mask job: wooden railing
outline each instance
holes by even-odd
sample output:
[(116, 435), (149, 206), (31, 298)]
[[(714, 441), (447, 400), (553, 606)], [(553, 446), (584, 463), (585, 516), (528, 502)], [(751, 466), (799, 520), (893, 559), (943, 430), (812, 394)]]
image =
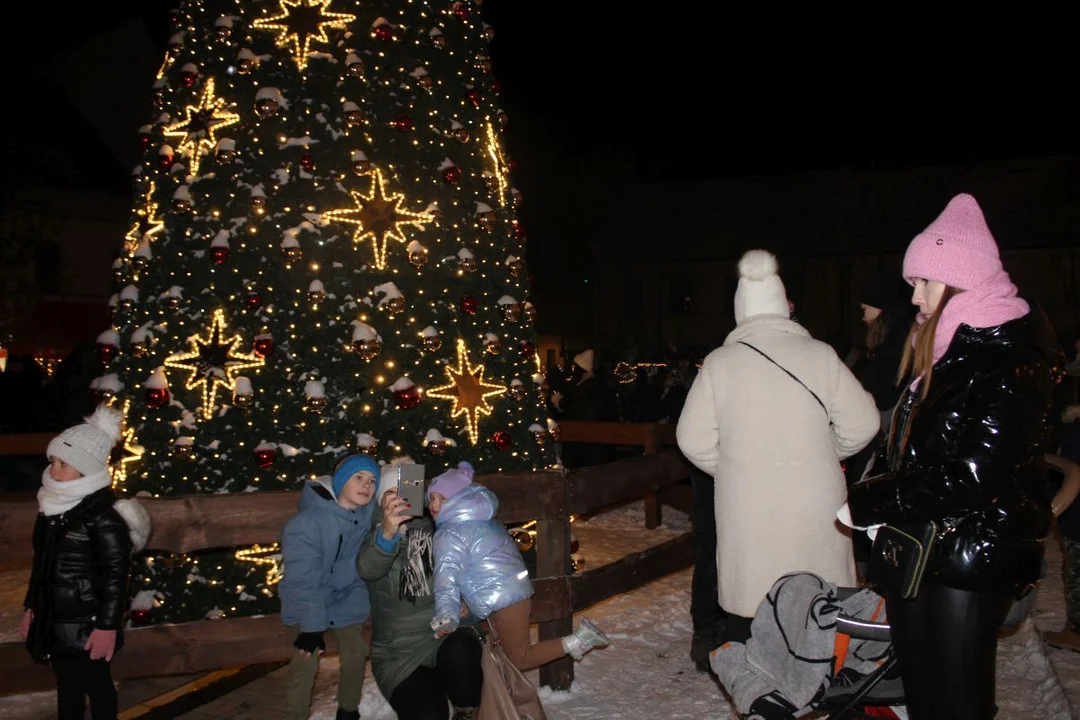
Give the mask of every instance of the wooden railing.
[[(643, 446), (649, 454), (562, 474), (551, 472), (481, 475), (475, 480), (492, 490), (500, 499), (499, 519), (507, 523), (535, 520), (537, 561), (532, 620), (539, 624), (540, 638), (558, 638), (571, 632), (574, 612), (689, 566), (693, 558), (689, 533), (600, 568), (574, 575), (570, 565), (570, 514), (584, 514), (619, 501), (655, 497), (659, 490), (689, 476), (689, 467), (675, 449), (659, 449), (665, 432), (653, 426), (633, 426), (633, 431), (614, 423), (565, 423), (563, 439), (589, 441), (602, 437), (610, 444)], [(114, 659), (113, 675), (119, 678), (196, 672), (237, 665), (288, 660), (290, 649), (287, 631), (276, 614), (153, 626), (125, 631), (125, 648)], [(208, 549), (270, 543), (279, 540), (282, 526), (296, 512), (296, 492), (260, 492), (256, 493), (140, 499), (152, 516), (153, 530), (149, 549), (179, 553)], [(33, 556), (29, 540), (38, 509), (34, 501), (0, 503), (0, 559), (28, 562)], [(45, 667), (32, 664), (21, 643), (0, 644), (0, 694), (40, 689), (52, 685), (52, 675)], [(573, 679), (573, 662), (567, 657), (541, 667), (541, 682), (557, 689), (568, 689)]]

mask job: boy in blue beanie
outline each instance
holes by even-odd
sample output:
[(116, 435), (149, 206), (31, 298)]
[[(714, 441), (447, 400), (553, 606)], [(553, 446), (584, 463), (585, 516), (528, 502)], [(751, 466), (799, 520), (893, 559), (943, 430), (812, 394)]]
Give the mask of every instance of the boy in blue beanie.
[(285, 573), (280, 584), (283, 623), (290, 628), (295, 649), (289, 668), (286, 697), (286, 718), (304, 719), (308, 717), (312, 690), (319, 663), (318, 656), (325, 651), (324, 633), (328, 630), (334, 634), (340, 654), (337, 720), (358, 720), (368, 648), (363, 627), (370, 613), (368, 589), (355, 568), (361, 542), (369, 529), (374, 508), (372, 502), (380, 469), (375, 460), (367, 455), (355, 454), (341, 460), (331, 478), (322, 478), (306, 483), (301, 495), (298, 512), (285, 526), (281, 545)]

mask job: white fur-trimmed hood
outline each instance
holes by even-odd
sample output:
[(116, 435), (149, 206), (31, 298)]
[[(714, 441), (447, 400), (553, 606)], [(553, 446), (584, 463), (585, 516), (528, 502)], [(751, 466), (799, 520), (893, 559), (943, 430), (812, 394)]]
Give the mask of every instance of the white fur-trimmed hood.
[(128, 526), (133, 546), (133, 552), (138, 552), (146, 548), (152, 530), (151, 519), (147, 510), (136, 499), (121, 499), (116, 501), (114, 507)]

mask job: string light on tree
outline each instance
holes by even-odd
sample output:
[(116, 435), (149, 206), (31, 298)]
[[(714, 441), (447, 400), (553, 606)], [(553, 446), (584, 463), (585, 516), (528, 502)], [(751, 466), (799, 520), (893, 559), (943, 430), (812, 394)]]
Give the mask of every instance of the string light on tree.
[(472, 365), (468, 358), (468, 350), (464, 339), (457, 339), (457, 367), (446, 366), (445, 371), (450, 383), (432, 389), (427, 392), (428, 397), (454, 401), (450, 414), (452, 418), (463, 416), (466, 424), (466, 431), (473, 445), (477, 445), (479, 434), (479, 419), (492, 413), (493, 408), (488, 402), (488, 398), (500, 396), (506, 392), (506, 386), (484, 382), (484, 364)]
[(129, 469), (129, 465), (140, 460), (145, 452), (145, 448), (138, 444), (135, 438), (135, 428), (128, 425), (127, 419), (131, 404), (130, 398), (125, 400), (122, 406), (123, 415), (120, 438), (111, 453), (109, 467), (113, 488), (121, 491), (125, 489), (125, 484)]
[(147, 190), (142, 199), (140, 205), (136, 210), (136, 218), (125, 237), (125, 249), (129, 255), (133, 255), (142, 243), (152, 241), (154, 237), (161, 233), (165, 226), (164, 220), (158, 215), (158, 204), (155, 198), (156, 186), (154, 182), (150, 181)]
[(186, 390), (202, 389), (202, 417), (211, 418), (216, 408), (216, 397), (219, 390), (232, 391), (240, 370), (262, 367), (265, 363), (265, 358), (257, 353), (241, 353), (237, 348), (243, 343), (240, 335), (225, 338), (225, 318), (223, 309), (214, 310), (212, 321), (205, 337), (193, 336), (189, 339), (191, 346), (190, 351), (168, 357), (165, 361), (165, 367), (190, 371), (185, 383)]

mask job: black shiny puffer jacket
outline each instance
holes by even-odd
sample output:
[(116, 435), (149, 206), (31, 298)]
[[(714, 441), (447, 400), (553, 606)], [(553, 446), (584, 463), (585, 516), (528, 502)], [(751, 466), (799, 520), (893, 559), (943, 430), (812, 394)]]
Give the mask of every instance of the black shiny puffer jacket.
[[(110, 488), (103, 488), (83, 499), (77, 506), (62, 514), (53, 516), (38, 515), (33, 532), (34, 564), (24, 606), (34, 611), (34, 620), (26, 643), (32, 657), (39, 662), (48, 662), (50, 656), (86, 655), (84, 648), (92, 629), (121, 630), (126, 604), (132, 545), (128, 526), (114, 507), (116, 497)], [(116, 650), (123, 646), (123, 631), (117, 633)]]
[(928, 581), (963, 590), (1008, 595), (1020, 592), (1040, 577), (1043, 552), (1041, 539), (1048, 533), (1052, 516), (1044, 488), (1044, 464), (1053, 390), (1051, 371), (1054, 336), (1046, 317), (1035, 308), (1026, 316), (997, 327), (977, 329), (961, 324), (945, 355), (935, 364), (928, 396), (919, 402), (917, 392), (906, 391), (897, 408), (884, 462), (885, 471), (853, 486), (848, 496), (852, 517), (857, 526), (913, 520), (937, 520), (943, 527), (925, 576)]

